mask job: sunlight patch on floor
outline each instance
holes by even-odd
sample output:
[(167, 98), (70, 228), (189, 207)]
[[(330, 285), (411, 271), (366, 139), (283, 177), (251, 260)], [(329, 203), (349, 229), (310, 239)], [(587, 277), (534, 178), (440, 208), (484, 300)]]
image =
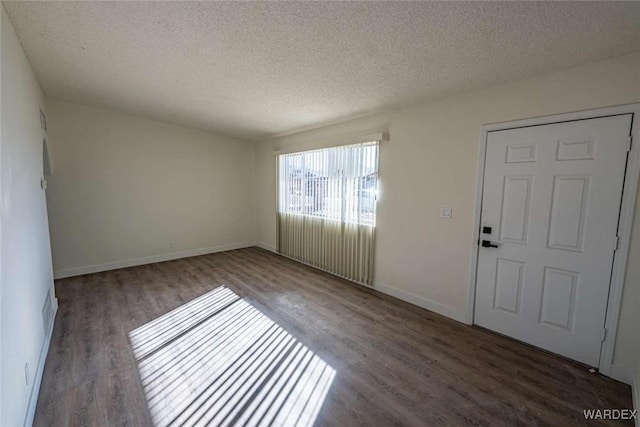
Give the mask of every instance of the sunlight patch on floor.
[(257, 309), (224, 286), (216, 289), (130, 332), (129, 337), (137, 363), (151, 416), (156, 426), (182, 425), (245, 425), (312, 426), (335, 376), (335, 370)]

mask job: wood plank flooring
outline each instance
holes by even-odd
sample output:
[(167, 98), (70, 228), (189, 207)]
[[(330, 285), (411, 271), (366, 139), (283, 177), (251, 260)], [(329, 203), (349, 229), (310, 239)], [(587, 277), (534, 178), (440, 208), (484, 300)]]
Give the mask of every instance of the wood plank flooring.
[(585, 367), (474, 327), (470, 327), (257, 248), (251, 248), (65, 279), (55, 281), (59, 303), (50, 350), (47, 357), (34, 425), (39, 426), (140, 426), (153, 425), (128, 334), (137, 328), (223, 285), (267, 316), (337, 371), (317, 418), (316, 426), (525, 425), (598, 425), (584, 420), (583, 409), (632, 408), (630, 387), (588, 371)]

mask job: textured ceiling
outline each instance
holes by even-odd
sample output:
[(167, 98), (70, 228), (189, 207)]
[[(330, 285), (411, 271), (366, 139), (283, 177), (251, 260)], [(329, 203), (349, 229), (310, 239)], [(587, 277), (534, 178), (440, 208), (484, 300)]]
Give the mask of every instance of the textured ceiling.
[(50, 97), (130, 112), (255, 141), (281, 133), (426, 99), (434, 98), (617, 56), (640, 51), (640, 3), (587, 2), (583, 3), (548, 2), (520, 3), (313, 2), (295, 3), (270, 2), (3, 2), (45, 93)]

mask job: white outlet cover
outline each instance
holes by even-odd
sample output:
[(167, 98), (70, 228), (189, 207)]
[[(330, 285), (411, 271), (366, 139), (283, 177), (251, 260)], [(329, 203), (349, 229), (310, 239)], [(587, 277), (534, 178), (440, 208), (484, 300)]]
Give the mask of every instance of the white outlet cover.
[(452, 208), (450, 207), (441, 207), (440, 210), (440, 218), (451, 219), (452, 217)]

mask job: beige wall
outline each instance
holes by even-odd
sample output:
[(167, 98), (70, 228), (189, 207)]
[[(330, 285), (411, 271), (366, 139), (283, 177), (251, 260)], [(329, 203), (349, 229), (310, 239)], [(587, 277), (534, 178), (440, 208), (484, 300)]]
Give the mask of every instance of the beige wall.
[[(625, 286), (619, 324), (618, 339), (613, 360), (625, 367), (629, 363), (631, 368), (635, 373), (635, 385), (640, 388), (640, 237), (640, 188), (636, 208), (636, 218), (632, 234), (633, 238), (630, 249), (628, 266), (625, 281)], [(640, 389), (636, 387), (634, 391), (635, 409), (640, 410)]]
[[(43, 326), (41, 310), (48, 290), (53, 297), (53, 282), (45, 195), (40, 186), (40, 179), (43, 172), (43, 140), (44, 132), (41, 128), (39, 111), (44, 102), (42, 93), (4, 9), (1, 5), (1, 103), (2, 117), (0, 151), (0, 281), (0, 346), (1, 374), (0, 426), (19, 426), (29, 422), (27, 414), (30, 400), (33, 410), (38, 390), (35, 386), (39, 370), (44, 363), (46, 336)], [(25, 364), (29, 365), (29, 382), (25, 382)]]
[[(378, 288), (460, 320), (464, 319), (467, 308), (469, 285), (469, 260), (473, 248), (472, 229), (480, 125), (485, 124), (629, 103), (640, 102), (640, 54), (605, 61), (453, 97), (341, 123), (264, 142), (256, 147), (256, 239), (262, 246), (273, 247), (276, 243), (275, 218), (275, 162), (271, 150), (289, 147), (312, 147), (314, 143), (383, 131), (389, 131), (390, 141), (381, 145), (380, 162), (380, 193), (377, 224), (376, 284)], [(636, 363), (635, 351), (623, 344), (627, 339), (635, 339), (640, 321), (638, 305), (624, 301), (619, 343), (615, 356), (616, 363), (629, 368)], [(638, 293), (640, 274), (637, 259), (640, 228), (637, 224), (633, 237), (635, 258), (631, 258), (626, 284), (625, 296)], [(438, 219), (438, 209), (442, 206), (452, 206), (454, 217), (450, 220)], [(635, 223), (640, 225), (640, 208), (637, 208)]]
[[(630, 247), (627, 270), (625, 277), (625, 287), (623, 291), (623, 297), (619, 321), (618, 338), (614, 354), (614, 361), (635, 371), (636, 375), (640, 375), (640, 188), (636, 203), (636, 210), (632, 233), (632, 239)], [(640, 410), (640, 406), (635, 407)], [(638, 393), (640, 396), (640, 389)]]
[(640, 390), (637, 388), (640, 387), (640, 356), (636, 361), (635, 371), (635, 375), (633, 391), (634, 403), (634, 409), (636, 409), (640, 410)]
[(53, 174), (49, 179), (47, 198), (51, 231), (54, 269), (57, 276), (100, 270), (249, 245), (253, 242), (254, 174), (254, 147), (252, 143), (107, 110), (77, 105), (46, 98), (49, 126), (49, 145), (53, 160)]

